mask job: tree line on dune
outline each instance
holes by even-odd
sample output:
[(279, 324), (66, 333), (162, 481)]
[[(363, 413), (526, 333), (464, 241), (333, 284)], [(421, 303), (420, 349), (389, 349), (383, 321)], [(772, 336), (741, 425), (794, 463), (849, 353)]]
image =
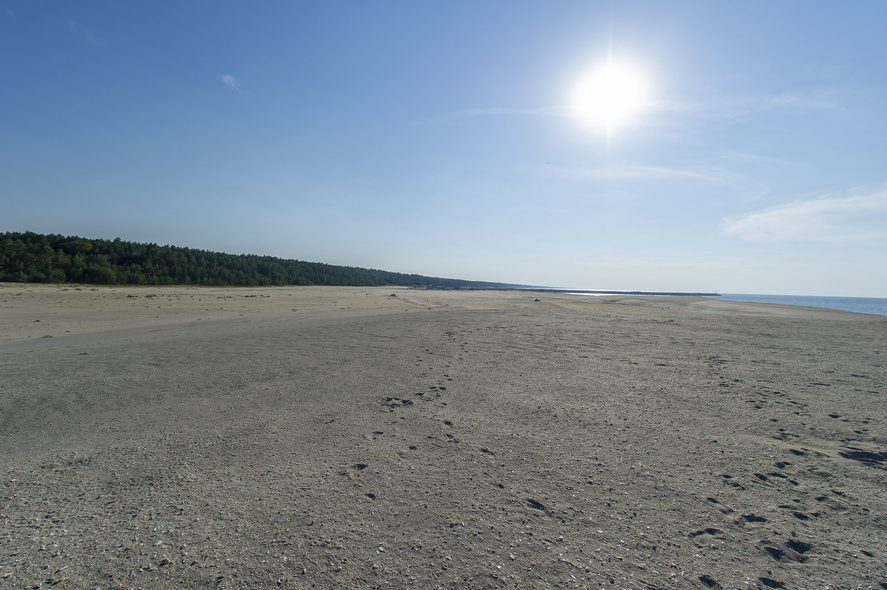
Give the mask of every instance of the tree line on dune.
[(172, 246), (114, 240), (95, 239), (49, 234), (7, 232), (0, 234), (0, 282), (47, 283), (72, 283), (118, 285), (187, 285), (220, 286), (320, 285), (329, 286), (418, 286), (440, 288), (499, 288), (512, 286), (506, 284), (440, 278), (255, 255), (237, 255)]

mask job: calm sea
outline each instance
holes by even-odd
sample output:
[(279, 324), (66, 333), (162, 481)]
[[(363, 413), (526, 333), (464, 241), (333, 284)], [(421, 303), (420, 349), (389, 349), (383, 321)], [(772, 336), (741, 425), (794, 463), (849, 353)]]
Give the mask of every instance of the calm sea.
[(887, 298), (847, 297), (799, 296), (744, 294), (723, 294), (717, 299), (746, 302), (754, 302), (813, 307), (833, 309), (862, 313), (887, 315)]

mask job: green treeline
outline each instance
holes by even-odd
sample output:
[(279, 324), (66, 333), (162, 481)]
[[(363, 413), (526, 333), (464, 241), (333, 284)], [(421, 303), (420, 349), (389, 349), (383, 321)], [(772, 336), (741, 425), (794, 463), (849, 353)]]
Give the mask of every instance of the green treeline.
[(267, 286), (272, 285), (381, 286), (391, 285), (448, 288), (502, 288), (510, 285), (439, 278), (254, 255), (235, 255), (180, 247), (112, 240), (92, 239), (70, 236), (7, 232), (0, 234), (0, 282), (63, 283), (138, 285)]

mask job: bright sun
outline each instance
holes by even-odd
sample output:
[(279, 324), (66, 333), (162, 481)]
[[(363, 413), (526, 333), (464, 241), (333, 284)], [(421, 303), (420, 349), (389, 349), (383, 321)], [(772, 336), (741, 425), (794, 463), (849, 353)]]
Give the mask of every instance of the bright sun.
[(573, 96), (572, 108), (575, 114), (585, 122), (610, 134), (616, 129), (628, 123), (644, 106), (646, 95), (646, 85), (641, 75), (630, 66), (610, 61), (590, 72), (578, 85)]

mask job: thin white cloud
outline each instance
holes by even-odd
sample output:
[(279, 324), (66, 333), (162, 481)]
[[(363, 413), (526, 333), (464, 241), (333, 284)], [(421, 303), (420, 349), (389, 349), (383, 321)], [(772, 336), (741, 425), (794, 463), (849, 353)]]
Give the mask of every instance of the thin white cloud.
[(77, 36), (83, 39), (95, 48), (98, 49), (104, 45), (102, 41), (90, 30), (83, 27), (74, 21), (68, 21), (66, 24), (69, 29)]
[(772, 164), (795, 167), (802, 166), (800, 162), (778, 158), (740, 152), (734, 151), (722, 151), (719, 155), (732, 160)]
[(723, 234), (754, 242), (780, 242), (784, 241), (842, 243), (869, 241), (887, 238), (887, 189), (874, 194), (850, 196), (826, 196), (810, 200), (800, 200), (723, 220), (721, 228)]
[(653, 166), (628, 165), (594, 168), (539, 168), (542, 172), (551, 173), (567, 178), (582, 180), (606, 180), (632, 182), (687, 182), (706, 183), (730, 188), (743, 199), (752, 200), (763, 197), (769, 192), (769, 187), (739, 174), (715, 167), (703, 166), (696, 168), (673, 168)]
[(792, 90), (778, 93), (735, 96), (728, 97), (712, 96), (700, 101), (664, 100), (651, 103), (650, 108), (651, 112), (666, 115), (673, 114), (681, 117), (680, 123), (685, 125), (688, 121), (733, 120), (741, 119), (753, 114), (769, 111), (840, 111), (845, 109), (840, 100), (841, 92), (835, 88), (812, 87)]
[(551, 213), (564, 215), (574, 215), (578, 212), (568, 209), (541, 208), (537, 209), (528, 209), (528, 210), (540, 212), (545, 213)]
[(802, 110), (844, 110), (838, 99), (838, 93), (835, 89), (823, 88), (807, 88), (783, 93), (772, 96), (757, 99), (765, 108), (780, 109), (784, 108)]
[(423, 121), (421, 122), (425, 124), (438, 124), (454, 120), (466, 118), (497, 116), (566, 116), (567, 113), (565, 109), (553, 108), (524, 108), (494, 107), (492, 108), (479, 108), (467, 109), (443, 115)]
[(607, 179), (673, 180), (697, 180), (711, 182), (725, 182), (721, 175), (696, 171), (650, 166), (628, 165), (624, 166), (612, 166), (597, 168), (574, 169), (574, 175), (580, 178)]
[(232, 89), (242, 94), (243, 94), (237, 83), (235, 76), (228, 74), (221, 76), (221, 80), (227, 87)]
[[(812, 87), (772, 94), (750, 95), (721, 99), (713, 96), (704, 102), (661, 99), (647, 101), (643, 110), (649, 125), (652, 121), (649, 116), (673, 114), (682, 115), (691, 119), (736, 119), (754, 112), (773, 110), (844, 110), (839, 101), (839, 91), (830, 88)], [(520, 108), (504, 107), (466, 109), (423, 120), (421, 124), (439, 124), (461, 119), (481, 117), (502, 116), (570, 117), (576, 116), (569, 109), (561, 107)]]
[(8, 6), (3, 6), (3, 9), (8, 13), (10, 17), (15, 18), (16, 15), (15, 14)]

